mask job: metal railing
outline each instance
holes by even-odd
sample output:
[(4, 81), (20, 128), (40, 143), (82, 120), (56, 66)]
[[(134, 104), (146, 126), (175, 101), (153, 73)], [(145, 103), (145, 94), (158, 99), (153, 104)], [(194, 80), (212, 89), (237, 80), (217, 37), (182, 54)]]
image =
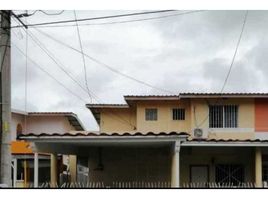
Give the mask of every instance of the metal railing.
[(259, 187), (253, 182), (243, 182), (236, 184), (229, 182), (225, 183), (209, 182), (186, 182), (188, 183), (183, 183), (181, 187), (184, 188), (268, 188), (268, 186), (267, 182), (263, 182), (261, 187)]
[[(89, 182), (85, 183), (79, 182), (73, 182), (67, 183), (67, 182), (60, 185), (56, 183), (53, 183), (47, 182), (39, 184), (38, 188), (84, 188), (126, 188), (124, 189), (131, 188), (171, 188), (171, 183), (169, 182), (154, 182), (138, 181), (128, 182), (114, 181), (116, 182), (112, 182), (112, 184), (106, 184), (103, 182)], [(35, 185), (31, 184), (27, 187), (30, 188), (34, 188), (34, 186)]]

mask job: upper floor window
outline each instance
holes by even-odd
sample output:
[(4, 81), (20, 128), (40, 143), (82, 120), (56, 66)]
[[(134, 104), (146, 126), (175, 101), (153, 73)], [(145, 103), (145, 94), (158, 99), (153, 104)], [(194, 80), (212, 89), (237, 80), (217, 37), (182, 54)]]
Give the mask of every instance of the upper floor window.
[(173, 120), (185, 120), (185, 109), (181, 108), (173, 108), (172, 110)]
[(157, 109), (153, 108), (154, 109), (145, 109), (145, 117), (146, 121), (156, 121), (157, 119)]
[(238, 126), (238, 106), (236, 105), (213, 105), (209, 106), (209, 127), (212, 128), (237, 128)]

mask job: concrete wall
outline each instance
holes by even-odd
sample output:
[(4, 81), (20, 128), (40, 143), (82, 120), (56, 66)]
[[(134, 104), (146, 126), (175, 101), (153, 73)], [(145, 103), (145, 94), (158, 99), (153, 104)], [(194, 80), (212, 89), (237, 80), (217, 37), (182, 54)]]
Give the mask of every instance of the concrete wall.
[[(255, 104), (254, 99), (247, 98), (249, 99), (223, 99), (219, 100), (215, 99), (208, 99), (207, 101), (204, 99), (187, 99), (172, 101), (138, 101), (136, 106), (130, 108), (108, 109), (110, 110), (104, 109), (101, 112), (101, 123), (100, 127), (101, 131), (113, 132), (118, 131), (133, 131), (134, 127), (129, 124), (136, 126), (136, 131), (146, 132), (153, 131), (158, 132), (163, 131), (168, 132), (173, 131), (193, 133), (194, 128), (198, 127), (203, 129), (205, 137), (221, 139), (254, 139), (255, 135)], [(209, 128), (209, 120), (208, 113), (209, 111), (208, 104), (227, 104), (238, 105), (238, 128), (217, 128), (215, 129)], [(145, 121), (145, 108), (158, 108), (158, 117), (157, 121)], [(185, 120), (172, 120), (172, 108), (178, 108), (185, 108)], [(116, 113), (117, 116), (114, 116), (110, 113)]]
[(126, 182), (133, 181), (165, 181), (170, 182), (171, 176), (171, 166), (170, 147), (152, 147), (148, 148), (142, 147), (127, 147), (123, 148), (115, 147), (107, 147), (102, 149), (102, 163), (104, 167), (103, 171), (96, 170), (99, 160), (99, 154), (97, 148), (88, 150), (89, 160), (89, 181), (102, 181), (108, 184), (112, 184), (113, 181), (122, 181)]
[(101, 121), (100, 122), (100, 131), (103, 132), (114, 132), (119, 131), (117, 132), (127, 131), (132, 131), (135, 129), (136, 125), (136, 109), (134, 108), (121, 108), (117, 109), (102, 109), (100, 117)]
[[(208, 138), (227, 139), (254, 139), (255, 117), (255, 112), (254, 99), (224, 99), (220, 100), (214, 99), (209, 99), (208, 102), (204, 99), (191, 99), (191, 128), (193, 129), (198, 126), (203, 129)], [(238, 105), (238, 128), (225, 128), (209, 129), (209, 120), (208, 113), (209, 111), (207, 103), (211, 104), (217, 103)], [(195, 114), (193, 113), (195, 109)]]
[(185, 183), (190, 182), (190, 165), (209, 165), (209, 182), (215, 182), (215, 164), (241, 164), (245, 166), (245, 182), (254, 182), (255, 178), (254, 170), (255, 168), (255, 159), (254, 148), (238, 147), (183, 147), (181, 150), (181, 163), (180, 161), (181, 184)]
[(44, 132), (47, 133), (64, 133), (74, 129), (66, 117), (60, 116), (28, 116), (27, 119), (27, 132), (40, 133)]
[(12, 140), (16, 140), (16, 129), (18, 124), (22, 124), (22, 132), (25, 133), (25, 128), (27, 129), (27, 133), (43, 133), (41, 132), (48, 133), (56, 133), (54, 132), (60, 133), (64, 133), (74, 129), (74, 128), (69, 122), (67, 118), (63, 116), (26, 116), (26, 122), (25, 119), (25, 115), (14, 113), (12, 113), (11, 128), (12, 136)]
[[(190, 127), (190, 122), (191, 118), (190, 107), (189, 101), (184, 100), (182, 101), (143, 101), (137, 103), (137, 130), (146, 132), (151, 131), (159, 132), (162, 131), (170, 132), (173, 131), (185, 131), (183, 132), (189, 131)], [(146, 121), (145, 118), (145, 109), (147, 108), (157, 108), (158, 110), (158, 117), (157, 121)], [(174, 108), (185, 108), (185, 120), (173, 120), (172, 115), (172, 109)]]

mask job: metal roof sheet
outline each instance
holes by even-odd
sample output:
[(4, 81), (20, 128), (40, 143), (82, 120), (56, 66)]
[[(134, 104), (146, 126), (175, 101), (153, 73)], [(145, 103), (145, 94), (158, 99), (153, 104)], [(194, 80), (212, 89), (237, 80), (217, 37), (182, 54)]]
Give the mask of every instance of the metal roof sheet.
[(31, 137), (35, 137), (42, 138), (43, 136), (48, 137), (53, 137), (55, 136), (64, 138), (65, 136), (72, 137), (83, 136), (88, 137), (93, 136), (97, 137), (98, 136), (122, 136), (120, 137), (129, 136), (172, 136), (176, 135), (181, 136), (189, 136), (189, 134), (185, 132), (174, 132), (176, 131), (170, 132), (109, 132), (111, 133), (105, 132), (96, 132), (90, 131), (92, 132), (84, 131), (79, 131), (81, 132), (76, 132), (58, 133), (42, 133), (38, 134), (34, 133), (22, 134), (18, 136), (18, 139), (23, 138)]

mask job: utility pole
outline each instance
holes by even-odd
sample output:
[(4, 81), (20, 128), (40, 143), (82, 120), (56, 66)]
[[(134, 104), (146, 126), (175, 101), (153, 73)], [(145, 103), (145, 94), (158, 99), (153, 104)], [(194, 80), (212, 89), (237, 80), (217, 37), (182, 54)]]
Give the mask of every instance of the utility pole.
[(11, 122), (11, 76), (10, 41), (10, 23), (11, 11), (7, 10), (0, 10), (1, 15), (0, 40), (0, 99), (0, 141), (1, 148), (0, 157), (0, 183), (10, 187), (12, 186), (11, 179), (11, 151), (10, 147), (11, 139), (11, 132), (10, 128)]

